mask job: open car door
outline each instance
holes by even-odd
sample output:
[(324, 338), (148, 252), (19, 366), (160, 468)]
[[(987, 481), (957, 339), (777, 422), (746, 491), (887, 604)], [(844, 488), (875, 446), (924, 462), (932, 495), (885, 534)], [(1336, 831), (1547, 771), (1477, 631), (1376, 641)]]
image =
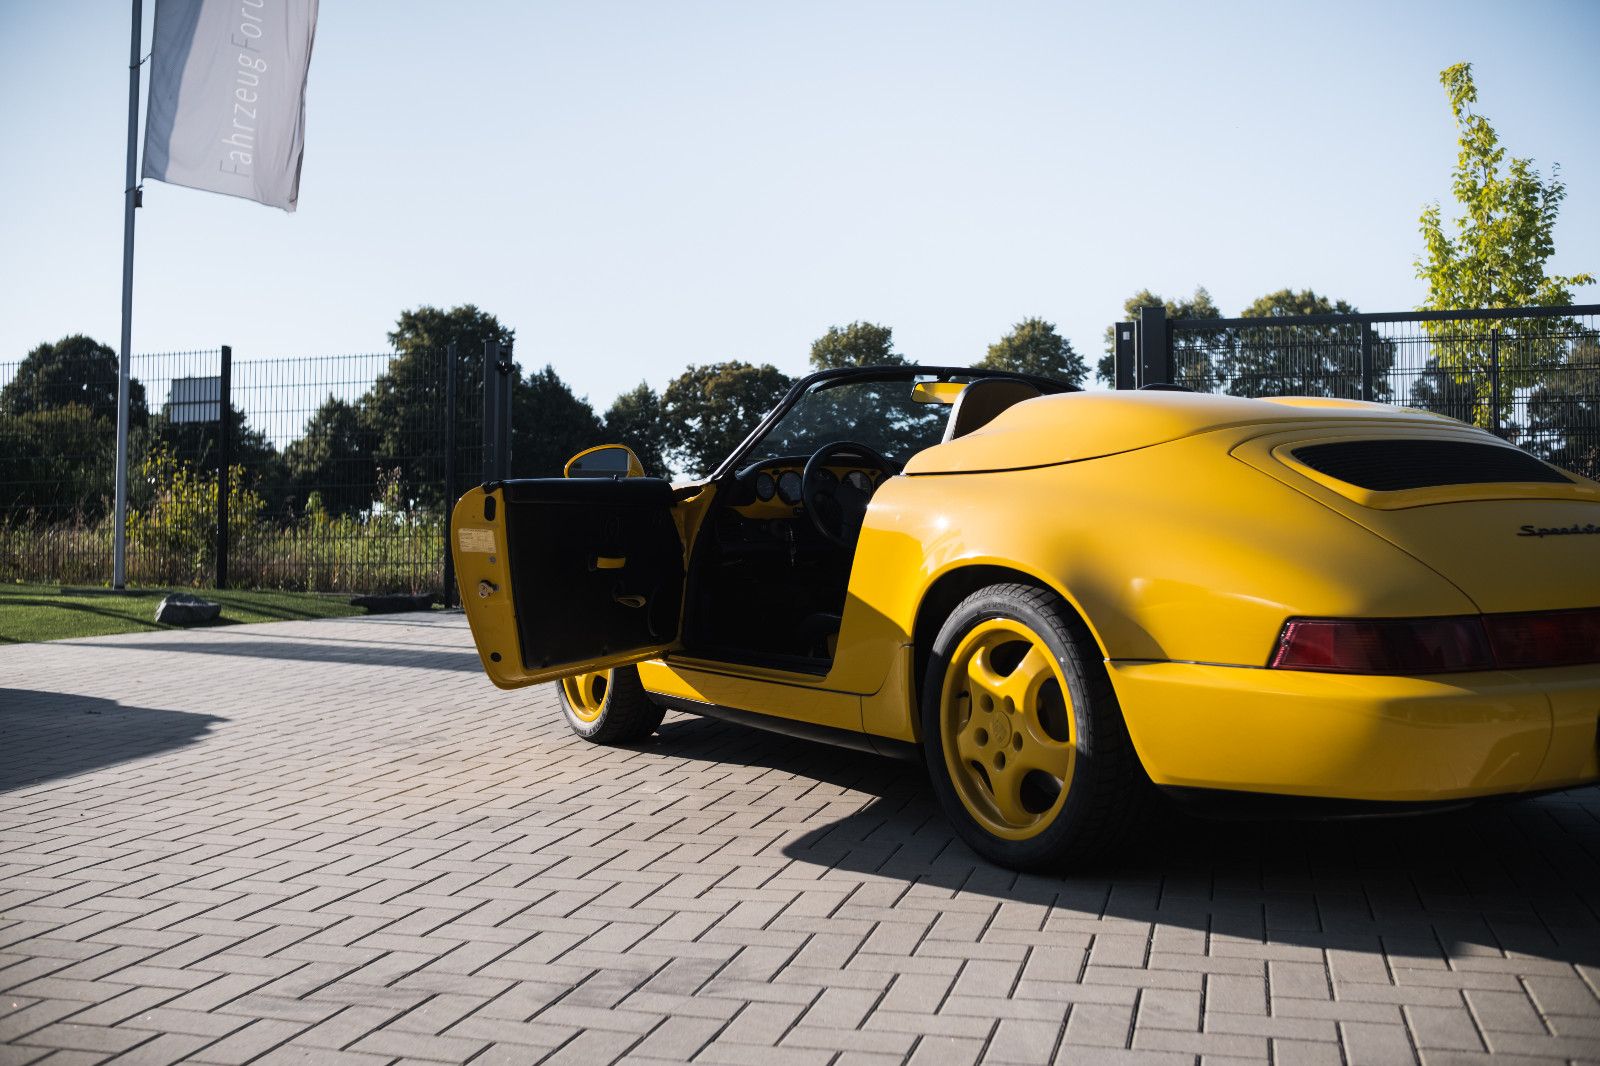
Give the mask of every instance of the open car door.
[(674, 514), (674, 490), (666, 480), (645, 477), (513, 479), (466, 492), (453, 509), (451, 546), (461, 597), (484, 668), (497, 687), (512, 688), (655, 658), (674, 648), (678, 639), (685, 585), (684, 546)]

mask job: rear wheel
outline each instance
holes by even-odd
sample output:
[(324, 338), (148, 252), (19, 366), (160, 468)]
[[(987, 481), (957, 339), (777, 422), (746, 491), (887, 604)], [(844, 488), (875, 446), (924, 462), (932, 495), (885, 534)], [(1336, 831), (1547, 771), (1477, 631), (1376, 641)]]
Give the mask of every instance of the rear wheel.
[(922, 722), (925, 753), (936, 795), (961, 836), (976, 852), (999, 864), (1016, 869), (1054, 869), (1085, 864), (1117, 842), (1141, 805), (1147, 787), (1094, 641), (1084, 626), (1052, 592), (1026, 585), (1002, 584), (982, 589), (961, 602), (945, 622), (934, 643), (923, 688)]
[(641, 741), (650, 736), (663, 720), (664, 710), (651, 701), (643, 689), (636, 668), (628, 666), (567, 677), (559, 682), (563, 711), (569, 727), (580, 737), (598, 744), (621, 744)]

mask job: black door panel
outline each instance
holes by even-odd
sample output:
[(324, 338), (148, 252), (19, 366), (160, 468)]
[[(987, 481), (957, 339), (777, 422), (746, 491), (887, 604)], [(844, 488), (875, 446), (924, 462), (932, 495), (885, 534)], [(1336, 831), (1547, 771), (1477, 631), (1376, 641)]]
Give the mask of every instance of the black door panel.
[(521, 654), (526, 671), (533, 672), (671, 644), (677, 638), (684, 588), (683, 547), (672, 513), (672, 486), (660, 478), (630, 478), (618, 480), (562, 478), (509, 481), (504, 484), (508, 554)]

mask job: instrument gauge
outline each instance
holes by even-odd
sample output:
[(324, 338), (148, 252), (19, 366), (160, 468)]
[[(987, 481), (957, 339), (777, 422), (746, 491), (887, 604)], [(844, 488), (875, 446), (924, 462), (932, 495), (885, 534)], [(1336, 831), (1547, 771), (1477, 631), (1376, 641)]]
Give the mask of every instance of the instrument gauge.
[(755, 492), (758, 499), (763, 502), (770, 501), (777, 491), (777, 482), (770, 472), (762, 471), (758, 475), (755, 481)]
[(838, 484), (838, 478), (832, 471), (825, 468), (823, 468), (817, 472), (817, 480), (819, 485), (830, 488)]
[(782, 473), (777, 482), (777, 491), (783, 502), (793, 505), (799, 504), (802, 498), (801, 485), (801, 476), (797, 471), (789, 470)]
[(864, 493), (870, 493), (873, 487), (871, 479), (863, 472), (859, 470), (853, 470), (846, 477), (846, 482), (853, 488)]

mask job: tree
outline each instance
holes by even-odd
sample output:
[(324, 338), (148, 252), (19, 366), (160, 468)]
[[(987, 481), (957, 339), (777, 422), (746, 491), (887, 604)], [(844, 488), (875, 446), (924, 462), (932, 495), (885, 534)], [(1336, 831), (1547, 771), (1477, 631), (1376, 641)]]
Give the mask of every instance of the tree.
[[(1218, 361), (1220, 376), (1227, 382), (1226, 392), (1240, 396), (1273, 396), (1302, 395), (1359, 398), (1361, 394), (1360, 327), (1351, 325), (1264, 326), (1239, 331), (1232, 344), (1224, 348)], [(1297, 316), (1358, 313), (1356, 308), (1343, 300), (1333, 301), (1309, 289), (1297, 291), (1285, 288), (1262, 296), (1241, 312), (1241, 317), (1267, 320)], [(1393, 342), (1375, 336), (1371, 342), (1373, 398), (1386, 401), (1392, 393), (1389, 378), (1395, 355)]]
[[(249, 425), (246, 413), (230, 402), (230, 467), (243, 467), (252, 491), (262, 499), (268, 513), (275, 516), (284, 514), (288, 501), (288, 475), (277, 449), (264, 432)], [(217, 421), (174, 421), (167, 414), (159, 413), (150, 418), (144, 451), (163, 450), (172, 461), (194, 467), (198, 471), (215, 471), (219, 459), (220, 427)]]
[(322, 509), (333, 515), (353, 515), (370, 509), (377, 492), (377, 472), (373, 457), (376, 435), (360, 408), (330, 395), (308, 421), (303, 435), (285, 448), (284, 459), (290, 486), (290, 495), (296, 510), (305, 510), (313, 492), (320, 501)]
[(792, 380), (770, 364), (753, 365), (736, 360), (714, 364), (689, 366), (685, 372), (668, 384), (662, 395), (662, 410), (666, 428), (665, 441), (670, 457), (678, 467), (695, 476), (711, 472), (747, 436), (790, 387)]
[(1526, 444), (1551, 462), (1592, 479), (1600, 479), (1600, 335), (1586, 330), (1571, 342), (1559, 363), (1529, 394), (1527, 407), (1530, 437)]
[[(118, 405), (119, 358), (111, 348), (81, 334), (73, 334), (53, 343), (41, 343), (29, 352), (20, 365), (14, 378), (0, 392), (0, 414), (18, 416), (37, 411), (59, 409), (74, 405), (86, 409), (92, 417), (116, 421)], [(148, 419), (144, 386), (136, 379), (130, 379), (130, 427), (143, 427)]]
[(619, 395), (605, 413), (603, 436), (608, 443), (621, 443), (631, 448), (639, 458), (648, 476), (665, 476), (670, 473), (664, 450), (665, 427), (660, 398), (647, 383), (641, 382), (637, 387)]
[(1087, 374), (1087, 365), (1068, 340), (1058, 334), (1054, 325), (1038, 317), (1032, 317), (1015, 324), (1011, 331), (989, 347), (986, 356), (975, 364), (976, 368), (1010, 371), (1057, 379), (1081, 387)]
[[(1215, 349), (1226, 341), (1223, 331), (1184, 332), (1173, 337), (1175, 382), (1198, 391), (1214, 391), (1221, 383), (1216, 369), (1220, 354)], [(1176, 302), (1164, 299), (1148, 289), (1141, 289), (1125, 301), (1123, 307), (1124, 321), (1138, 321), (1140, 307), (1163, 306), (1169, 319), (1214, 319), (1223, 317), (1206, 289), (1198, 286), (1191, 298)], [(1114, 326), (1108, 326), (1104, 334), (1104, 356), (1097, 362), (1096, 377), (1105, 384), (1115, 385), (1114, 355), (1115, 351)]]
[(1475, 421), (1478, 396), (1471, 380), (1461, 380), (1452, 372), (1441, 367), (1436, 357), (1429, 357), (1412, 384), (1407, 406), (1429, 411), (1471, 424)]
[[(1569, 305), (1572, 287), (1595, 282), (1593, 274), (1549, 275), (1545, 268), (1554, 251), (1554, 227), (1566, 190), (1555, 167), (1548, 181), (1533, 165), (1533, 159), (1512, 157), (1506, 165), (1506, 151), (1487, 119), (1472, 110), (1478, 98), (1469, 63), (1458, 63), (1442, 71), (1439, 78), (1447, 93), (1457, 131), (1458, 156), (1452, 175), (1452, 194), (1462, 210), (1448, 233), (1437, 201), (1425, 207), (1419, 221), (1426, 255), (1415, 262), (1416, 273), (1430, 288), (1423, 310)], [(1570, 323), (1543, 319), (1425, 323), (1434, 340), (1434, 359), (1463, 382), (1472, 381), (1479, 397), (1475, 409), (1480, 424), (1488, 424), (1498, 413), (1490, 411), (1490, 330), (1520, 341), (1519, 358), (1500, 367), (1503, 418), (1514, 390), (1535, 384), (1546, 369), (1559, 362), (1563, 345), (1555, 336), (1569, 331)]]
[(552, 477), (561, 475), (567, 461), (579, 451), (605, 442), (602, 424), (587, 400), (576, 396), (550, 365), (532, 373), (514, 389), (512, 403), (511, 467), (517, 477)]
[(115, 422), (95, 415), (90, 409), (77, 403), (30, 410), (18, 415), (0, 414), (0, 512), (15, 518), (20, 512), (37, 511), (57, 518), (95, 519), (110, 511), (114, 487)]
[(501, 325), (496, 317), (470, 303), (445, 310), (427, 305), (402, 312), (388, 338), (396, 353), (360, 403), (375, 435), (374, 454), (380, 468), (392, 476), (397, 469), (404, 486), (401, 495), (434, 509), (454, 504), (443, 499), (442, 466), (437, 456), (443, 439), (449, 344), (456, 345), (457, 404), (454, 413), (462, 452), (457, 458), (457, 471), (470, 472), (480, 426), (485, 342), (511, 346), (515, 332)]
[(824, 335), (813, 342), (810, 354), (810, 363), (815, 370), (880, 365), (907, 365), (907, 360), (893, 350), (892, 328), (863, 321), (856, 321), (844, 327), (832, 326)]

